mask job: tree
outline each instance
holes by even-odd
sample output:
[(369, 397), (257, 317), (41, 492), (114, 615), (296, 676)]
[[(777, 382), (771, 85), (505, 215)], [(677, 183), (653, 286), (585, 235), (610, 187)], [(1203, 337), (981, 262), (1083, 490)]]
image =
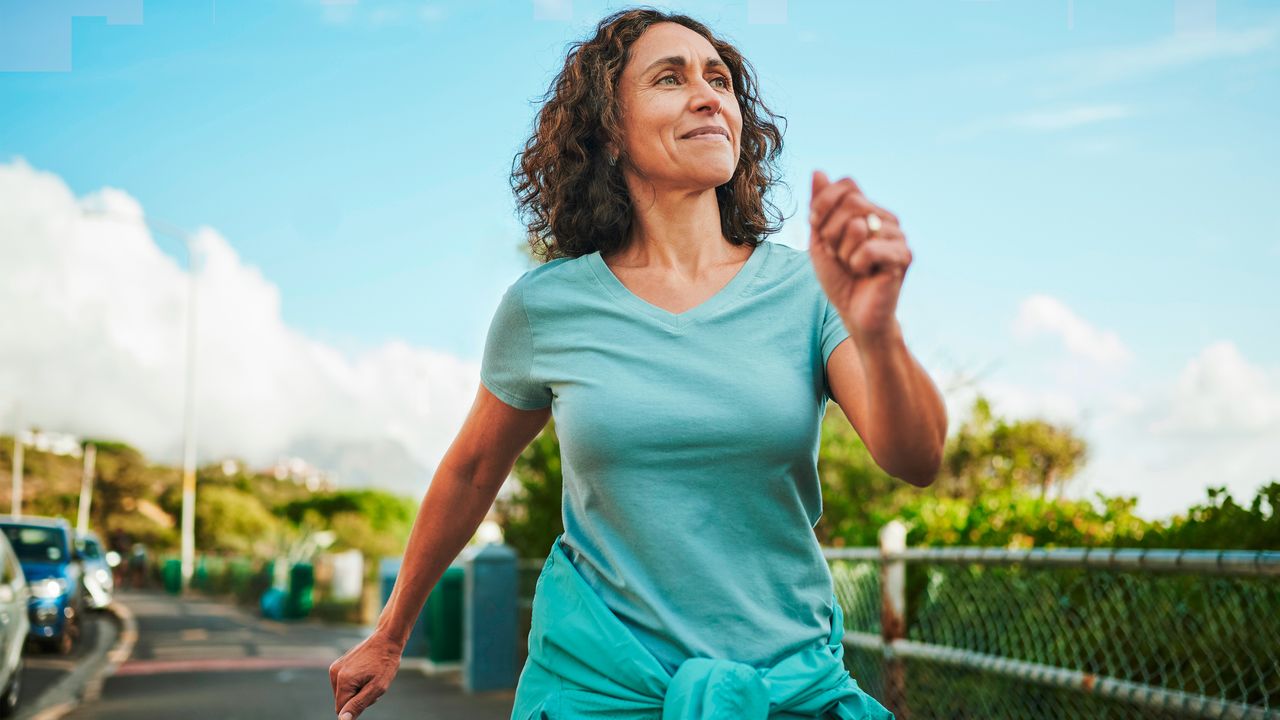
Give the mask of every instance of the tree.
[(556, 537), (563, 532), (562, 507), (563, 481), (560, 458), (560, 447), (552, 419), (538, 436), (528, 445), (517, 459), (513, 472), (520, 485), (510, 497), (499, 499), (494, 507), (506, 541), (522, 558), (542, 558), (548, 555)]
[(944, 472), (938, 483), (939, 492), (945, 496), (972, 500), (981, 495), (995, 491), (1037, 488), (1042, 498), (1054, 487), (1060, 496), (1064, 484), (1077, 473), (1087, 459), (1087, 445), (1068, 428), (1055, 426), (1041, 419), (1009, 421), (994, 416), (987, 398), (980, 396), (974, 402), (970, 415), (947, 445), (943, 464)]

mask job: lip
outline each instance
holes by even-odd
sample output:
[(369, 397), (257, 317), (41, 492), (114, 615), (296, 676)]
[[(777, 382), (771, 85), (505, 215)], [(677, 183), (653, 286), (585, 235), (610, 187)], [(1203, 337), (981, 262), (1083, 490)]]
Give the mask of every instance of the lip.
[(727, 130), (721, 127), (712, 125), (698, 127), (682, 136), (681, 139), (691, 139), (706, 134), (718, 134), (722, 136), (727, 140), (728, 136)]

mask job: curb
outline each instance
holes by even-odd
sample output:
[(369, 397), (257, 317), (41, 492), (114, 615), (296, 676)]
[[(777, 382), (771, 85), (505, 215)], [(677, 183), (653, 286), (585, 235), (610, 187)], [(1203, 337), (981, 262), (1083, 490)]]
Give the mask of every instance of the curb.
[[(119, 629), (114, 645), (105, 653), (89, 661), (81, 672), (73, 671), (47, 691), (44, 695), (56, 698), (54, 704), (31, 715), (29, 720), (58, 720), (72, 711), (85, 701), (95, 701), (100, 697), (103, 681), (122, 663), (128, 659), (137, 640), (137, 627), (135, 618), (128, 608), (115, 599), (102, 609), (109, 612)], [(58, 696), (67, 696), (65, 700), (57, 701)]]

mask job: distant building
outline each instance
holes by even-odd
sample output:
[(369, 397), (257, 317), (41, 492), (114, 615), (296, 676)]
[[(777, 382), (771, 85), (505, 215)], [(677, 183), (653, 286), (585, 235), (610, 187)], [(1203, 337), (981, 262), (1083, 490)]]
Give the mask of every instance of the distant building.
[(20, 434), (23, 445), (39, 451), (63, 456), (82, 457), (83, 451), (80, 438), (71, 434), (36, 430), (24, 430)]
[(333, 481), (327, 474), (298, 457), (292, 457), (279, 460), (270, 472), (279, 481), (290, 480), (299, 485), (303, 485), (312, 492), (323, 492), (332, 491), (335, 486)]

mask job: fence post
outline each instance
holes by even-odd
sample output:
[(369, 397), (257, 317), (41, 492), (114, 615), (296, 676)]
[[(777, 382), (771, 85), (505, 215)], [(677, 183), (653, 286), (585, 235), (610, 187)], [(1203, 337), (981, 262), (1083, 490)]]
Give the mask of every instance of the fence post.
[(881, 556), (881, 618), (882, 640), (884, 644), (884, 692), (886, 705), (895, 715), (898, 720), (905, 720), (909, 717), (903, 661), (893, 651), (893, 641), (906, 638), (905, 573), (905, 562), (900, 556), (895, 559), (889, 557), (903, 552), (906, 548), (907, 529), (901, 521), (895, 519), (885, 524), (878, 533)]

